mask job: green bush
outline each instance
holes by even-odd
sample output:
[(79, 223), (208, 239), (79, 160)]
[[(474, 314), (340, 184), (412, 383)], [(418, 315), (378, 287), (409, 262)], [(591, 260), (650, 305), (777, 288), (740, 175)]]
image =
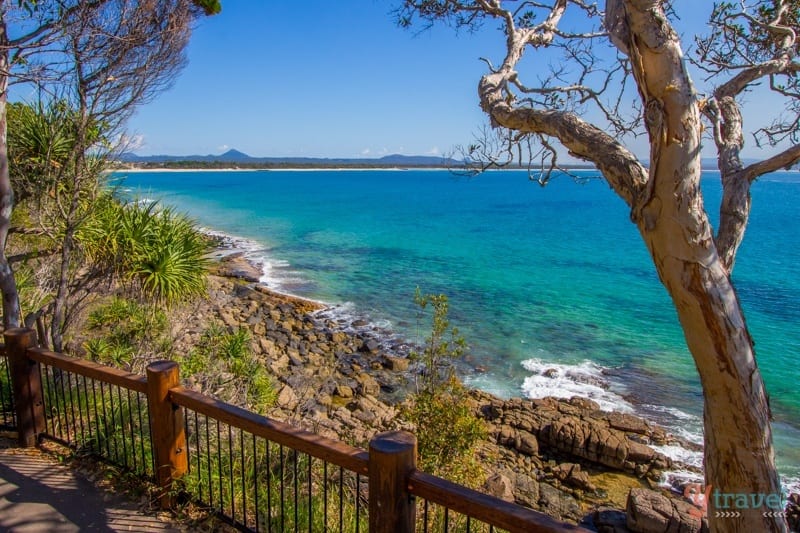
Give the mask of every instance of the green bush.
[(277, 398), (277, 392), (272, 378), (265, 368), (250, 350), (251, 337), (248, 329), (242, 328), (229, 332), (216, 323), (209, 326), (203, 333), (197, 346), (180, 361), (183, 376), (194, 376), (202, 381), (209, 381), (222, 386), (221, 375), (231, 374), (236, 382), (234, 389), (243, 396), (239, 398), (255, 411), (263, 412), (274, 404)]
[(170, 350), (170, 342), (166, 335), (168, 323), (165, 313), (159, 309), (143, 305), (133, 300), (116, 297), (108, 303), (97, 308), (90, 313), (87, 322), (87, 327), (91, 330), (99, 331), (101, 336), (85, 341), (84, 347), (92, 359), (98, 361), (132, 369), (138, 357), (143, 364), (154, 354), (164, 357)]
[(131, 284), (136, 291), (151, 300), (169, 305), (204, 294), (206, 274), (209, 262), (207, 257), (210, 247), (208, 240), (190, 219), (171, 208), (164, 208), (155, 203), (121, 203), (109, 195), (100, 198), (90, 220), (82, 226), (78, 234), (78, 240), (87, 257), (95, 264), (104, 266)]
[(421, 392), (413, 397), (413, 404), (407, 412), (408, 419), (417, 426), (418, 453), (420, 468), (425, 471), (474, 488), (481, 484), (484, 476), (475, 454), (475, 449), (478, 442), (488, 435), (483, 421), (474, 415), (467, 402), (465, 391), (459, 383), (453, 382), (438, 392)]
[(422, 470), (473, 487), (481, 485), (484, 475), (474, 453), (479, 441), (487, 436), (485, 425), (470, 409), (465, 389), (456, 378), (453, 363), (463, 355), (466, 345), (456, 328), (451, 328), (448, 318), (448, 298), (444, 295), (424, 295), (417, 289), (415, 301), (423, 313), (429, 305), (432, 309), (431, 334), (426, 339), (421, 352), (412, 354), (414, 359), (423, 363), (424, 368), (417, 384), (419, 390), (410, 400), (410, 405), (404, 411), (405, 416), (415, 425), (418, 444), (419, 460)]

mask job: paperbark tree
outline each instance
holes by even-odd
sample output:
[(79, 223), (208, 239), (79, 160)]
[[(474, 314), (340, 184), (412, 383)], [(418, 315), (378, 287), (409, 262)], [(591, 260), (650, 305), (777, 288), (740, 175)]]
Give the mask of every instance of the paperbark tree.
[(145, 2), (134, 0), (105, 0), (102, 5), (90, 10), (77, 10), (68, 18), (61, 18), (66, 36), (58, 53), (69, 68), (63, 78), (52, 84), (74, 111), (74, 145), (67, 165), (63, 165), (55, 200), (52, 227), (60, 228), (60, 267), (50, 326), (50, 336), (54, 350), (63, 351), (63, 335), (70, 323), (70, 297), (79, 275), (74, 265), (76, 232), (91, 212), (100, 177), (110, 146), (99, 141), (110, 139), (120, 132), (119, 127), (137, 106), (149, 100), (173, 81), (185, 63), (185, 51), (197, 10), (192, 0), (156, 0)]
[[(503, 152), (492, 151), (485, 139), (465, 150), (479, 169), (541, 157), (545, 167), (539, 178), (544, 184), (558, 164), (556, 142), (575, 157), (595, 164), (610, 187), (625, 201), (662, 282), (673, 301), (689, 349), (696, 364), (704, 394), (705, 482), (723, 493), (779, 495), (781, 487), (775, 465), (767, 394), (756, 361), (754, 347), (731, 278), (737, 249), (743, 237), (750, 208), (750, 185), (757, 176), (791, 165), (800, 159), (798, 141), (800, 102), (797, 59), (798, 1), (756, 0), (750, 5), (726, 2), (716, 5), (711, 19), (713, 36), (699, 40), (695, 63), (711, 74), (711, 91), (705, 99), (698, 94), (690, 76), (681, 40), (671, 25), (669, 7), (664, 0), (606, 0), (604, 8), (579, 0), (562, 0), (513, 2), (497, 0), (407, 0), (396, 11), (402, 26), (442, 21), (475, 30), (485, 21), (499, 22), (505, 38), (505, 58), (478, 81), (480, 104), (505, 143)], [(764, 79), (788, 107), (778, 122), (756, 133), (782, 149), (777, 154), (745, 168), (740, 155), (744, 144), (743, 123), (738, 96)], [(699, 185), (704, 117), (717, 147), (723, 188), (719, 228), (713, 233)], [(766, 508), (742, 511), (738, 518), (716, 518), (712, 500), (708, 519), (714, 531), (786, 531), (786, 522)], [(649, 165), (644, 165), (623, 142), (644, 129), (650, 144)], [(521, 73), (530, 68), (523, 60), (526, 52), (538, 53), (537, 86), (524, 85)], [(554, 50), (564, 52), (567, 58), (544, 69)], [(633, 80), (638, 96), (625, 85)], [(529, 151), (535, 140), (538, 153)]]
[[(152, 41), (145, 46), (141, 41), (132, 47), (128, 38), (134, 35), (137, 25), (147, 18), (127, 18), (138, 12), (150, 12), (150, 27), (167, 26), (171, 36), (185, 34), (189, 29), (175, 14), (190, 5), (197, 14), (213, 15), (221, 10), (219, 0), (175, 0), (171, 2), (127, 2), (107, 0), (19, 0), (15, 2), (0, 0), (0, 288), (3, 298), (3, 328), (19, 326), (21, 321), (19, 297), (13, 272), (5, 253), (14, 201), (14, 194), (9, 176), (6, 109), (9, 85), (16, 80), (41, 86), (63, 84), (64, 77), (80, 80), (74, 87), (79, 100), (96, 113), (85, 122), (100, 121), (113, 126), (119, 125), (134, 107), (163, 86), (171, 77), (155, 76), (159, 81), (153, 83), (152, 65), (140, 62), (135, 70), (128, 70), (124, 79), (116, 79), (115, 67), (121, 72), (140, 61), (135, 46), (152, 48), (160, 46)], [(75, 50), (76, 45), (92, 45), (91, 50)], [(103, 47), (108, 56), (104, 60), (97, 54)], [(91, 61), (107, 62), (104, 67)], [(127, 85), (127, 91), (119, 90), (122, 85)], [(13, 36), (10, 27), (17, 31)], [(105, 71), (107, 78), (100, 77)]]

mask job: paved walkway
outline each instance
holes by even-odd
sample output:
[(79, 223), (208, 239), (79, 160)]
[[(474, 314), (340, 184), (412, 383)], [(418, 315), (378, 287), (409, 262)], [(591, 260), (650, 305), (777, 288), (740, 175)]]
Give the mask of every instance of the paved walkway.
[(74, 471), (55, 462), (54, 458), (35, 449), (0, 448), (0, 532), (39, 532), (70, 533), (82, 531), (101, 532), (133, 531), (140, 532), (176, 532), (181, 531), (153, 516), (145, 515), (138, 510), (137, 505), (121, 496), (105, 492)]

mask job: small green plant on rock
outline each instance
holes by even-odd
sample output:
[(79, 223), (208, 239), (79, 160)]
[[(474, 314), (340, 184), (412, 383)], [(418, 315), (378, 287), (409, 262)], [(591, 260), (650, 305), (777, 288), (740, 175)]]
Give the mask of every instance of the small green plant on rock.
[(100, 306), (89, 314), (87, 325), (90, 331), (100, 332), (100, 336), (87, 340), (83, 345), (92, 360), (123, 367), (129, 370), (142, 371), (145, 365), (157, 355), (162, 358), (171, 351), (171, 342), (167, 335), (168, 322), (165, 313), (160, 309), (142, 304), (134, 300), (116, 297), (108, 303)]
[(255, 411), (263, 412), (275, 403), (277, 395), (272, 378), (264, 366), (250, 350), (251, 335), (247, 329), (239, 328), (230, 332), (214, 322), (204, 331), (196, 348), (191, 351), (180, 361), (183, 377), (193, 376), (196, 382), (202, 383), (204, 389), (225, 387), (230, 384), (231, 393), (240, 397), (230, 399), (237, 403), (243, 403)]
[(450, 326), (448, 316), (448, 299), (446, 295), (423, 295), (418, 288), (414, 299), (423, 315), (429, 305), (432, 310), (431, 334), (426, 339), (421, 352), (412, 352), (412, 358), (422, 363), (424, 368), (417, 382), (417, 392), (410, 400), (410, 406), (405, 411), (405, 416), (416, 426), (420, 467), (425, 471), (473, 487), (480, 485), (484, 476), (475, 454), (477, 443), (487, 435), (484, 423), (473, 413), (469, 405), (466, 390), (456, 377), (453, 363), (463, 355), (466, 345), (457, 328)]

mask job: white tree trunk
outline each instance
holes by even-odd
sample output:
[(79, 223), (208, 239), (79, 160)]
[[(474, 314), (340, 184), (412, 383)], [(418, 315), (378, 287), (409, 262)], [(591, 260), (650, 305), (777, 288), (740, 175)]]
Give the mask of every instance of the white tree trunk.
[(648, 185), (637, 196), (633, 206), (633, 217), (650, 252), (661, 280), (673, 300), (689, 348), (699, 373), (704, 394), (705, 462), (706, 481), (715, 493), (752, 495), (762, 504), (753, 509), (727, 509), (741, 513), (738, 517), (717, 518), (714, 497), (709, 503), (709, 521), (714, 531), (786, 531), (785, 520), (763, 515), (772, 509), (763, 504), (767, 495), (780, 495), (781, 489), (774, 461), (768, 399), (756, 361), (753, 346), (729, 272), (718, 253), (700, 191), (700, 146), (701, 124), (697, 98), (684, 66), (680, 42), (655, 1), (626, 0), (625, 9), (628, 29), (627, 50), (643, 100), (651, 150)]
[[(506, 84), (517, 75), (513, 70), (526, 40), (532, 42), (523, 30), (509, 32), (507, 60), (499, 70), (482, 78), (479, 88), (481, 105), (495, 124), (521, 132), (536, 132), (556, 137), (572, 154), (595, 163), (611, 186), (631, 207), (631, 216), (649, 250), (661, 280), (673, 300), (690, 351), (698, 369), (704, 394), (705, 456), (706, 480), (714, 493), (754, 495), (755, 502), (781, 491), (774, 460), (768, 401), (747, 327), (727, 267), (717, 250), (699, 187), (701, 126), (698, 101), (684, 64), (680, 41), (669, 24), (659, 0), (607, 0), (605, 21), (613, 43), (630, 58), (631, 66), (642, 99), (651, 148), (649, 170), (642, 167), (630, 153), (613, 138), (572, 114), (559, 111), (514, 107), (504, 92)], [(785, 520), (763, 514), (771, 509), (761, 504), (754, 509), (726, 509), (741, 512), (738, 518), (717, 518), (714, 497), (709, 503), (709, 520), (713, 531), (786, 531)]]
[(13, 208), (14, 196), (9, 175), (7, 141), (7, 102), (8, 80), (8, 49), (4, 45), (8, 40), (4, 15), (5, 7), (0, 0), (0, 291), (2, 291), (3, 311), (3, 325), (5, 329), (19, 326), (21, 321), (21, 315), (18, 292), (12, 268), (9, 263), (5, 252)]

